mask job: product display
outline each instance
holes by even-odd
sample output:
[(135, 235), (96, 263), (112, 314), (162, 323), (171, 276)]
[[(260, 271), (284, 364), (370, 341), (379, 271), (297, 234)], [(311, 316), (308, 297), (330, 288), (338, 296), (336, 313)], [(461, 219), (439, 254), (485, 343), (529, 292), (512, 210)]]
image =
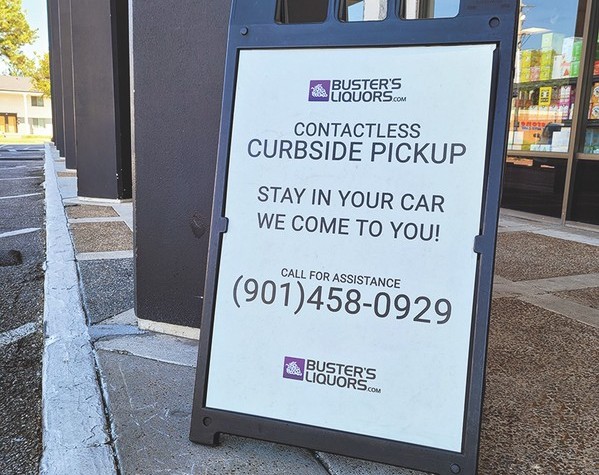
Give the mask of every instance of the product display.
[[(509, 147), (512, 150), (555, 152), (567, 152), (570, 138), (570, 127), (573, 115), (577, 79), (580, 73), (580, 63), (582, 51), (582, 38), (574, 36), (565, 37), (562, 33), (547, 32), (540, 37), (540, 47), (520, 51), (517, 56), (518, 66), (518, 74), (516, 78), (515, 95), (512, 103), (511, 128)], [(599, 119), (599, 107), (589, 107), (589, 118)], [(596, 74), (599, 72), (599, 54), (595, 63)], [(599, 106), (599, 96), (596, 105)]]
[[(558, 35), (554, 33), (545, 33), (542, 38), (542, 45), (540, 50), (536, 49), (524, 50), (519, 53), (518, 65), (519, 69), (519, 74), (517, 82), (522, 83), (567, 78), (574, 78), (578, 77), (580, 69), (580, 61), (582, 49), (582, 39), (577, 37), (572, 37), (564, 38), (563, 35)], [(599, 73), (599, 56), (595, 64), (596, 73)]]
[(538, 105), (541, 107), (545, 106), (549, 106), (551, 105), (551, 101), (553, 88), (551, 87), (541, 87), (540, 89), (539, 100)]
[(599, 120), (599, 82), (595, 82), (593, 85), (590, 96), (589, 110), (588, 119), (593, 120)]
[(582, 47), (582, 38), (574, 37), (568, 37), (563, 40), (562, 51), (565, 61), (570, 62), (577, 60), (579, 61), (581, 57)]
[(599, 154), (599, 132), (595, 129), (588, 129), (586, 135), (585, 140), (584, 153), (591, 154)]
[(561, 54), (554, 56), (553, 63), (552, 74), (552, 78), (556, 78), (555, 79), (564, 77), (563, 74), (564, 70), (562, 68), (563, 62), (564, 64), (564, 59), (562, 54)]
[(575, 96), (575, 89), (571, 86), (563, 86), (560, 88), (559, 99), (559, 109), (562, 120), (571, 120), (573, 111)]
[(540, 65), (540, 51), (534, 50), (525, 50), (521, 52), (521, 63), (523, 67), (527, 67), (538, 66)]
[(593, 75), (594, 81), (591, 90), (589, 102), (587, 130), (586, 131), (584, 148), (583, 152), (589, 154), (599, 154), (599, 36), (595, 49)]
[(553, 132), (552, 139), (552, 147), (551, 151), (556, 152), (563, 152), (563, 153), (567, 152), (570, 140), (570, 136), (571, 128), (569, 127), (563, 127), (562, 129), (557, 131)]
[(561, 51), (563, 46), (564, 40), (565, 39), (563, 34), (555, 33), (546, 33), (542, 35), (541, 47), (542, 51)]
[[(576, 27), (565, 34), (559, 32), (549, 31), (539, 34), (525, 35), (521, 45), (526, 48), (516, 52), (516, 72), (508, 148), (512, 150), (523, 151), (563, 153), (568, 152), (575, 106), (576, 88), (581, 71), (581, 64), (583, 57), (583, 40), (580, 28)], [(599, 154), (599, 34), (590, 64), (592, 70), (585, 73), (593, 76), (593, 84), (585, 114), (585, 120), (581, 126), (586, 128), (586, 138), (584, 146), (584, 153)], [(537, 27), (550, 28), (548, 24), (524, 25), (524, 29)]]
[[(531, 81), (531, 68), (529, 67), (527, 68), (521, 68), (520, 73), (520, 82), (522, 83)], [(538, 72), (539, 77), (540, 75), (540, 67), (536, 67)]]
[(540, 73), (540, 81), (544, 81), (552, 79), (551, 74), (552, 76), (552, 66), (541, 66)]

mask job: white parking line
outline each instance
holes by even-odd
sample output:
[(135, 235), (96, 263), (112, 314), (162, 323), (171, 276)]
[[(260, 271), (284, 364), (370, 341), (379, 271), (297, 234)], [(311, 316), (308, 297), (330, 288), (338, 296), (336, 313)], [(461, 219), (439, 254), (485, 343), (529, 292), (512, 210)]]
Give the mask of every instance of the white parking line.
[(43, 194), (39, 192), (37, 193), (32, 193), (28, 194), (16, 195), (10, 196), (0, 197), (0, 200), (10, 199), (17, 198), (27, 197), (40, 195)]
[(37, 325), (35, 322), (30, 322), (12, 330), (10, 330), (0, 334), (0, 347), (8, 345), (28, 336), (36, 331)]
[(0, 181), (4, 181), (21, 180), (27, 180), (38, 179), (42, 177), (40, 176), (36, 177), (23, 177), (5, 178), (0, 178)]
[(38, 231), (42, 228), (25, 228), (19, 230), (11, 231), (3, 233), (0, 233), (0, 238), (10, 237), (13, 236), (31, 233), (34, 232)]

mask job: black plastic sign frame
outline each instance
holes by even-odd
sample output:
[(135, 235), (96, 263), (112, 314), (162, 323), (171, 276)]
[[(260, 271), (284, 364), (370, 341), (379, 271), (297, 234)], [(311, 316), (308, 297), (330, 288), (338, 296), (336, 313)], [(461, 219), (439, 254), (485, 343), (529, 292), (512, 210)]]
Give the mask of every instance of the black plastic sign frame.
[[(461, 0), (457, 17), (410, 20), (400, 18), (401, 0), (389, 0), (386, 19), (370, 22), (342, 22), (339, 1), (330, 0), (325, 22), (311, 24), (281, 24), (276, 21), (277, 0), (233, 1), (226, 63), (221, 127), (201, 335), (197, 369), (190, 440), (211, 446), (217, 443), (221, 433), (240, 435), (443, 474), (476, 474), (478, 456), (493, 270), (515, 47), (518, 0)], [(357, 175), (369, 175), (365, 162), (405, 162), (408, 161), (446, 165), (467, 156), (465, 143), (401, 145), (394, 152), (386, 147), (391, 143), (381, 140), (365, 145), (342, 137), (444, 136), (445, 130), (424, 131), (418, 123), (358, 123), (360, 118), (346, 116), (345, 131), (327, 132), (332, 123), (309, 122), (313, 115), (296, 113), (293, 106), (284, 104), (265, 120), (271, 122), (259, 131), (270, 139), (252, 138), (254, 111), (259, 123), (261, 104), (255, 96), (272, 95), (271, 100), (285, 103), (290, 73), (280, 72), (296, 60), (308, 70), (312, 60), (326, 66), (328, 58), (342, 58), (337, 83), (316, 74), (306, 82), (304, 103), (320, 108), (319, 102), (334, 101), (335, 88), (347, 90), (347, 105), (335, 105), (350, 116), (357, 102), (371, 102), (355, 109), (376, 115), (376, 101), (405, 102), (409, 100), (410, 87), (402, 89), (402, 78), (377, 75), (376, 67), (371, 70), (357, 69), (352, 83), (350, 73), (354, 57), (357, 67), (402, 61), (422, 68), (422, 74), (432, 74), (427, 68), (429, 53), (439, 64), (454, 60), (461, 68), (479, 52), (488, 58), (480, 63), (489, 70), (480, 75), (486, 83), (473, 104), (467, 96), (463, 106), (473, 118), (472, 129), (478, 133), (476, 158), (480, 157), (473, 232), (470, 242), (472, 285), (464, 300), (470, 313), (462, 315), (467, 324), (465, 336), (452, 342), (459, 348), (462, 378), (455, 384), (458, 395), (446, 396), (460, 404), (447, 406), (450, 409), (435, 409), (435, 400), (442, 406), (445, 395), (440, 391), (401, 429), (397, 437), (387, 435), (397, 429), (373, 415), (371, 428), (367, 416), (347, 413), (344, 397), (356, 397), (357, 390), (381, 392), (371, 381), (384, 381), (385, 369), (370, 368), (374, 356), (367, 362), (351, 360), (349, 356), (341, 362), (314, 361), (298, 357), (296, 349), (270, 366), (283, 374), (285, 390), (268, 388), (268, 381), (237, 380), (233, 366), (263, 368), (270, 365), (265, 358), (269, 339), (278, 339), (284, 326), (266, 329), (267, 315), (279, 291), (277, 319), (330, 321), (342, 314), (354, 322), (366, 315), (375, 326), (404, 322), (403, 337), (413, 335), (416, 346), (435, 334), (431, 344), (445, 345), (441, 330), (451, 317), (452, 302), (442, 296), (408, 295), (409, 283), (385, 272), (382, 276), (343, 274), (342, 281), (355, 287), (325, 283), (333, 278), (325, 271), (304, 276), (310, 268), (280, 267), (279, 277), (288, 278), (284, 283), (249, 277), (271, 256), (257, 245), (269, 246), (285, 228), (285, 214), (245, 213), (242, 203), (227, 216), (232, 201), (249, 200), (248, 190), (255, 191), (252, 200), (299, 206), (310, 198), (312, 204), (329, 204), (332, 196), (318, 183), (310, 184), (310, 173), (302, 175), (299, 165), (286, 175), (270, 178), (267, 166), (263, 171), (264, 185), (256, 181), (247, 185), (243, 167), (232, 166), (232, 153), (244, 155), (245, 162), (273, 156), (267, 145), (281, 139), (276, 124), (288, 120), (295, 125), (295, 138), (331, 133), (334, 139), (325, 148), (322, 142), (312, 150), (312, 159), (330, 159), (322, 169), (338, 166), (332, 162), (345, 160), (344, 176), (354, 169)], [(306, 215), (297, 214), (294, 231), (307, 230), (321, 235), (320, 257), (346, 249), (349, 219), (329, 216), (309, 223)], [(309, 391), (319, 391), (299, 412), (288, 407), (291, 417), (277, 416), (287, 412), (269, 409), (277, 400), (293, 394), (287, 391), (306, 391), (307, 385), (299, 386), (310, 368), (313, 372)], [(407, 192), (400, 196), (405, 214), (420, 207), (421, 211), (443, 211), (449, 205), (441, 194), (421, 194), (420, 198)], [(416, 256), (439, 234), (439, 229), (424, 227), (401, 236)], [(306, 144), (279, 141), (277, 164), (300, 163), (292, 158), (306, 158)], [(233, 313), (241, 322), (244, 313), (259, 315), (251, 326), (227, 333), (220, 322)], [(399, 197), (391, 192), (377, 194), (377, 202), (367, 202), (366, 206), (387, 212), (398, 204)], [(222, 263), (227, 255), (229, 268), (237, 264), (231, 253), (250, 259), (245, 267), (240, 263), (239, 276), (234, 280), (223, 277)], [(419, 394), (434, 393), (437, 379), (443, 391), (454, 388), (443, 374), (434, 374)], [(364, 206), (363, 193), (337, 190), (344, 205)], [(377, 247), (371, 245), (353, 249), (346, 255), (358, 261)], [(457, 412), (448, 416), (460, 430), (451, 433), (438, 413)], [(411, 438), (420, 417), (430, 424), (424, 433)], [(296, 187), (278, 187), (277, 178), (293, 176)], [(269, 410), (243, 410), (245, 402), (264, 404)], [(447, 106), (436, 102), (435, 109), (422, 111), (418, 116), (434, 115)], [(321, 396), (325, 410), (339, 412), (330, 421), (316, 402)], [(369, 282), (376, 288), (369, 298), (365, 290), (361, 294), (359, 284)], [(326, 392), (325, 384), (337, 384), (345, 393)], [(311, 257), (319, 253), (310, 251), (313, 236), (302, 237)], [(417, 304), (425, 309), (413, 318), (405, 318)], [(383, 228), (359, 229), (378, 238)], [(239, 236), (233, 253), (227, 233)], [(400, 226), (392, 222), (388, 231), (399, 237)], [(244, 354), (243, 337), (255, 344)], [(386, 381), (393, 398), (398, 382)], [(244, 128), (243, 149), (234, 143)], [(415, 188), (427, 189), (434, 182), (415, 183)], [(313, 313), (302, 317), (302, 308), (312, 305)], [(371, 146), (370, 157), (361, 157), (367, 145)], [(378, 351), (376, 344), (368, 348), (369, 357)], [(248, 310), (255, 301), (262, 304), (259, 310)], [(390, 261), (395, 248), (383, 250)], [(359, 399), (375, 408), (375, 399)], [(248, 226), (245, 215), (252, 214), (253, 226)], [(460, 276), (447, 272), (447, 282)], [(418, 369), (408, 373), (418, 382)], [(451, 222), (445, 224), (446, 234), (451, 235)], [(438, 71), (441, 84), (447, 71)], [(416, 348), (427, 358), (425, 346)], [(292, 247), (290, 254), (306, 251)], [(465, 210), (470, 202), (460, 202)], [(293, 336), (285, 336), (292, 343)]]

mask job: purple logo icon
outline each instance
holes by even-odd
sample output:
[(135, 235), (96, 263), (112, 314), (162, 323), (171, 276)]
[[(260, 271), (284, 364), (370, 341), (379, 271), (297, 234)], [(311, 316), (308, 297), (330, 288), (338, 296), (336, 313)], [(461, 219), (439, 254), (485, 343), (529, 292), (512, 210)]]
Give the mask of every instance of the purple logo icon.
[(309, 90), (309, 101), (318, 101), (322, 102), (325, 101), (329, 101), (330, 93), (330, 80), (311, 80)]
[(304, 376), (305, 360), (301, 358), (297, 358), (285, 356), (284, 360), (284, 364), (283, 377), (288, 379), (303, 380)]

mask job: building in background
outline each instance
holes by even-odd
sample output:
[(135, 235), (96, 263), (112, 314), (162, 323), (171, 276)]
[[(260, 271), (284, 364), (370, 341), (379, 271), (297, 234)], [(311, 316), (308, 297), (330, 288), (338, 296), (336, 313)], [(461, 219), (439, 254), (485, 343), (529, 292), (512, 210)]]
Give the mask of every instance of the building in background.
[(35, 135), (51, 137), (53, 133), (52, 122), (52, 107), (50, 98), (44, 97), (42, 93), (34, 90), (30, 79), (24, 77), (0, 76), (0, 137), (16, 137), (24, 135)]

